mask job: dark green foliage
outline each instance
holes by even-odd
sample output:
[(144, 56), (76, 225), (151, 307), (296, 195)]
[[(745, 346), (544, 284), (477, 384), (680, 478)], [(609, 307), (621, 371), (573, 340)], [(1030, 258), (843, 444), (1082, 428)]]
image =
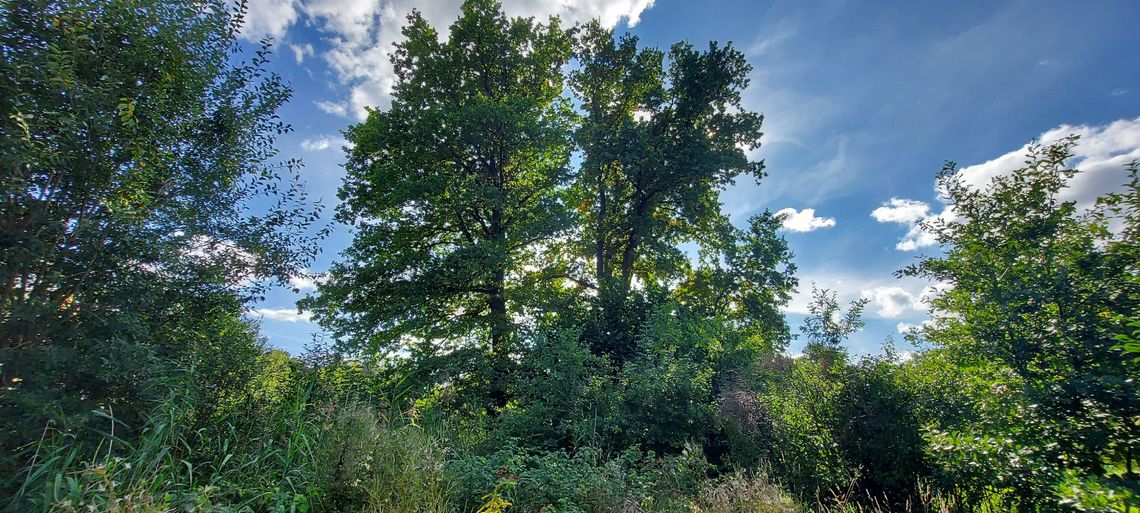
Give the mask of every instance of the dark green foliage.
[(733, 327), (756, 344), (771, 352), (786, 350), (791, 334), (780, 308), (788, 303), (798, 283), (795, 273), (796, 269), (787, 241), (778, 232), (781, 221), (766, 211), (749, 219), (748, 230), (727, 229), (729, 235), (702, 253), (700, 266), (692, 270), (673, 293), (683, 304), (702, 316), (719, 318), (721, 322)]
[(529, 447), (553, 448), (600, 447), (620, 433), (612, 421), (618, 413), (621, 397), (620, 390), (609, 361), (593, 354), (579, 342), (579, 333), (574, 330), (538, 336), (529, 352), (530, 356), (522, 362), (519, 374), (518, 391), (513, 406), (502, 419), (504, 433)]
[(559, 451), (533, 454), (515, 447), (507, 447), (486, 456), (461, 458), (451, 464), (449, 469), (460, 490), (455, 504), (459, 511), (473, 511), (486, 502), (485, 491), (498, 490), (502, 498), (510, 502), (513, 511), (547, 511), (597, 513), (616, 511), (678, 512), (688, 511), (684, 499), (695, 492), (710, 468), (699, 451), (657, 460), (647, 457), (637, 450), (630, 450), (608, 457), (593, 449), (585, 449), (572, 455)]
[[(0, 377), (10, 386), (0, 407), (2, 469), (45, 429), (85, 436), (78, 429), (97, 419), (88, 413), (96, 408), (112, 413), (128, 426), (137, 426), (157, 393), (154, 384), (179, 369), (196, 368), (203, 399), (214, 404), (253, 374), (260, 349), (255, 327), (239, 319), (243, 298), (255, 296), (260, 288), (246, 281), (274, 277), (283, 283), (312, 256), (300, 235), (314, 219), (295, 180), (298, 162), (275, 163), (274, 137), (290, 129), (273, 114), (290, 96), (290, 89), (264, 70), (267, 49), (261, 48), (248, 63), (233, 65), (239, 19), (224, 2), (11, 1), (0, 7), (0, 201)], [(264, 212), (248, 207), (254, 198), (278, 201)]]
[(666, 303), (651, 312), (637, 339), (639, 351), (619, 367), (606, 357), (595, 356), (579, 342), (578, 331), (563, 332), (540, 338), (522, 368), (522, 380), (517, 387), (520, 392), (504, 420), (503, 434), (537, 446), (570, 447), (600, 447), (614, 452), (638, 446), (658, 452), (675, 453), (692, 444), (709, 445), (717, 434), (715, 382), (718, 375), (733, 375), (743, 362), (749, 362), (763, 352), (762, 348), (750, 346), (742, 335), (714, 320), (707, 320), (675, 303)]
[(835, 426), (837, 442), (845, 458), (858, 472), (858, 486), (865, 494), (899, 509), (908, 501), (914, 503), (919, 497), (921, 482), (928, 480), (931, 470), (923, 452), (926, 446), (922, 436), (927, 393), (917, 381), (914, 365), (899, 362), (898, 356), (888, 347), (881, 355), (864, 357), (845, 369), (844, 384), (837, 401), (836, 415), (840, 422)]

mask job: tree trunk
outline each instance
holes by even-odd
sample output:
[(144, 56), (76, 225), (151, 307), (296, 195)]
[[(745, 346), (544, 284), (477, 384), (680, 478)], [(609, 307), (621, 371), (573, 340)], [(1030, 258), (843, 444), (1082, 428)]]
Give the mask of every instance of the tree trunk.
[[(505, 406), (508, 400), (507, 385), (509, 377), (509, 350), (510, 322), (504, 293), (505, 289), (506, 261), (497, 261), (489, 300), (492, 370), (490, 381), (490, 396), (492, 400), (492, 414), (497, 414), (497, 410)], [(501, 207), (492, 208), (491, 219), (491, 233), (496, 249), (504, 250), (506, 235), (503, 223), (503, 213)]]
[(607, 265), (605, 251), (605, 225), (607, 213), (607, 198), (605, 186), (605, 172), (604, 166), (599, 169), (598, 180), (598, 211), (596, 232), (596, 284), (601, 291), (604, 282), (609, 276)]

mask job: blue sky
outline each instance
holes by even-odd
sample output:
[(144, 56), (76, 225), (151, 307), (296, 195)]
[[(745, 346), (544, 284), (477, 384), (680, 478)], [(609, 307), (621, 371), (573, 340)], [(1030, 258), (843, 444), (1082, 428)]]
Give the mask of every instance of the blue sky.
[[(664, 47), (683, 39), (703, 47), (708, 40), (733, 41), (755, 67), (744, 103), (766, 116), (763, 144), (752, 156), (766, 161), (769, 174), (758, 186), (749, 178), (721, 194), (725, 209), (739, 223), (757, 211), (790, 209), (785, 232), (796, 254), (802, 290), (788, 310), (789, 322), (798, 327), (812, 282), (837, 291), (842, 300), (869, 297), (865, 329), (848, 341), (854, 353), (874, 352), (889, 335), (903, 347), (898, 326), (918, 324), (928, 316), (921, 299), (928, 282), (894, 279), (892, 272), (937, 249), (913, 223), (922, 216), (953, 215), (936, 195), (933, 177), (947, 159), (963, 165), (963, 177), (982, 185), (989, 176), (1012, 169), (1027, 141), (1082, 133), (1076, 164), (1083, 172), (1068, 193), (1081, 203), (1123, 182), (1123, 163), (1140, 157), (1140, 31), (1140, 1), (1064, 2), (758, 1), (604, 0), (506, 0), (508, 14), (544, 17), (554, 13), (571, 22), (594, 18), (640, 36), (643, 44)], [(363, 0), (250, 0), (246, 38), (274, 37), (277, 53), (271, 66), (294, 87), (294, 99), (280, 114), (296, 131), (280, 140), (281, 156), (302, 158), (309, 192), (332, 212), (343, 171), (340, 130), (359, 120), (365, 106), (386, 106), (392, 81), (386, 53), (399, 38), (399, 25), (413, 5), (441, 30), (457, 16), (459, 1)], [(271, 344), (297, 353), (320, 330), (293, 306), (299, 295), (278, 288), (252, 310)], [(336, 227), (311, 270), (324, 271), (352, 238), (346, 227)]]

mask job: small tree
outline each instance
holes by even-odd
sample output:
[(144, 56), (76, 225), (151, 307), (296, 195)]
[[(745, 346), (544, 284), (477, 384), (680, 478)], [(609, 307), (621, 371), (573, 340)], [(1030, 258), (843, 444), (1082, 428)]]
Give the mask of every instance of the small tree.
[(807, 340), (804, 352), (808, 357), (828, 365), (836, 360), (844, 360), (848, 353), (842, 344), (848, 337), (864, 327), (862, 313), (869, 300), (865, 298), (854, 300), (849, 306), (846, 313), (841, 310), (835, 292), (817, 288), (813, 283), (812, 295), (813, 299), (809, 306), (809, 314), (804, 320), (800, 330)]
[[(1125, 193), (1108, 196), (1097, 213), (1081, 214), (1073, 202), (1060, 200), (1060, 193), (1076, 171), (1066, 165), (1078, 140), (1072, 136), (1049, 145), (1032, 144), (1023, 167), (995, 178), (984, 188), (974, 188), (958, 178), (953, 162), (945, 167), (938, 181), (957, 217), (924, 223), (946, 251), (902, 270), (902, 274), (924, 277), (949, 284), (933, 297), (934, 322), (922, 333), (964, 370), (987, 381), (974, 395), (979, 417), (962, 419), (935, 430), (935, 446), (942, 448), (943, 463), (952, 466), (983, 458), (990, 473), (978, 479), (1005, 488), (1017, 502), (1041, 504), (1056, 501), (1058, 494), (1077, 501), (1079, 482), (1136, 494), (1135, 485), (1120, 479), (1120, 468), (1132, 465), (1140, 433), (1140, 367), (1123, 353), (1115, 336), (1125, 330), (1121, 320), (1134, 318), (1138, 307), (1135, 276), (1138, 271), (1134, 209), (1113, 211), (1105, 206), (1135, 205), (1137, 190), (1135, 179)], [(1125, 230), (1110, 230), (1113, 221), (1122, 223)], [(987, 415), (995, 406), (1004, 412)]]

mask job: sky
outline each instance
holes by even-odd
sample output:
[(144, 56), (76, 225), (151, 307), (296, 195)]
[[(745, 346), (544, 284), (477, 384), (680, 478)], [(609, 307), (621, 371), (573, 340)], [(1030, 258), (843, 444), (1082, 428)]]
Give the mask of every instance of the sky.
[[(720, 195), (725, 210), (738, 225), (765, 209), (786, 214), (783, 231), (796, 255), (801, 288), (785, 311), (794, 330), (803, 319), (813, 284), (835, 291), (843, 303), (867, 297), (866, 327), (847, 341), (853, 354), (875, 353), (889, 337), (903, 351), (909, 348), (899, 331), (928, 319), (924, 297), (936, 284), (894, 277), (895, 271), (939, 249), (916, 223), (924, 217), (952, 215), (933, 187), (936, 174), (947, 160), (958, 162), (962, 178), (980, 187), (991, 177), (1018, 167), (1028, 142), (1081, 134), (1073, 165), (1081, 170), (1064, 194), (1083, 205), (1125, 182), (1124, 164), (1140, 157), (1140, 43), (1140, 1), (958, 1), (949, 2), (809, 0), (779, 1), (603, 0), (504, 0), (504, 9), (512, 16), (560, 16), (565, 24), (599, 18), (603, 24), (638, 35), (644, 45), (665, 48), (682, 39), (702, 48), (711, 40), (734, 43), (754, 67), (744, 97), (744, 106), (765, 116), (763, 144), (749, 156), (765, 161), (768, 175), (758, 183), (746, 177)], [(250, 0), (244, 37), (248, 45), (271, 36), (275, 49), (271, 67), (293, 86), (293, 100), (279, 112), (295, 131), (278, 140), (282, 158), (302, 158), (307, 191), (323, 203), (327, 220), (337, 204), (336, 191), (344, 174), (343, 129), (361, 120), (366, 107), (386, 108), (394, 79), (387, 55), (398, 40), (404, 16), (415, 6), (442, 32), (458, 16), (459, 0)], [(250, 309), (249, 317), (262, 318), (262, 331), (272, 345), (298, 354), (321, 330), (294, 303), (313, 288), (312, 278), (297, 278), (298, 293), (278, 287)], [(328, 269), (353, 237), (346, 226), (335, 226), (310, 270), (315, 274)], [(794, 355), (804, 346), (800, 339), (789, 348)]]

